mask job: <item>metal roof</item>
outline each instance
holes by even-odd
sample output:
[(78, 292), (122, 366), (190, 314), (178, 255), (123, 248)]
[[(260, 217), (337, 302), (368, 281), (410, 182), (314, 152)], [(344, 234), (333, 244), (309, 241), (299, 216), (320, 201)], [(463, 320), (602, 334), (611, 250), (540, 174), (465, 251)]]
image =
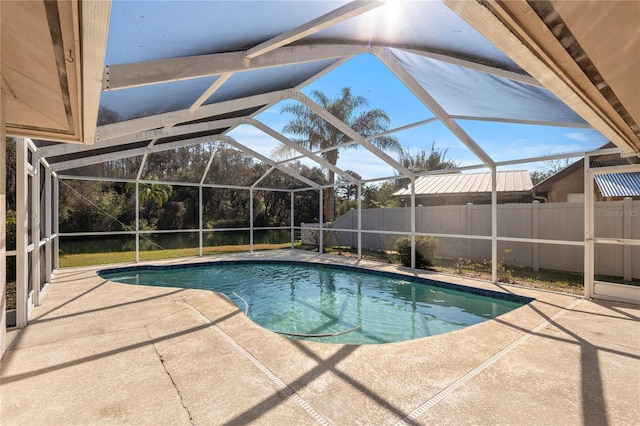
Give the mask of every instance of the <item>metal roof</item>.
[(616, 173), (596, 175), (594, 176), (595, 182), (599, 189), (602, 196), (605, 197), (640, 197), (640, 172), (635, 173)]
[[(415, 191), (416, 195), (437, 195), (456, 194), (491, 193), (491, 172), (484, 173), (476, 173), (432, 175), (418, 177), (415, 182)], [(533, 186), (528, 170), (518, 170), (516, 171), (497, 171), (497, 192), (529, 192)], [(411, 187), (396, 192), (392, 195), (397, 196), (404, 196), (411, 195)]]

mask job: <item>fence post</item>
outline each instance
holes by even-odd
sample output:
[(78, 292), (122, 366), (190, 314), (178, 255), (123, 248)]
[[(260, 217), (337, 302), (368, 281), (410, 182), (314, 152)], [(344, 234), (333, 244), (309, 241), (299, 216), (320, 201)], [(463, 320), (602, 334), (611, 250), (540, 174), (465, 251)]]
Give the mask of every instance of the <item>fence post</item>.
[[(466, 204), (466, 226), (465, 231), (467, 235), (473, 235), (473, 203), (470, 202)], [(472, 259), (473, 254), (472, 239), (466, 238), (466, 259)]]
[[(535, 199), (532, 203), (532, 239), (539, 239), (539, 208), (540, 202)], [(537, 243), (532, 243), (532, 253), (533, 257), (532, 262), (533, 271), (538, 272), (539, 270), (539, 249), (540, 245)]]
[[(632, 239), (632, 197), (625, 197), (623, 200), (623, 239)], [(626, 281), (632, 281), (632, 267), (631, 258), (632, 246), (626, 243), (623, 247), (623, 279)]]
[[(354, 214), (354, 209), (355, 208), (351, 207), (348, 213), (350, 217), (350, 220), (351, 224), (350, 229), (356, 229), (356, 224), (354, 223), (356, 218)], [(350, 240), (350, 247), (352, 248), (356, 247), (355, 245), (354, 238), (354, 234), (353, 232), (349, 232)]]

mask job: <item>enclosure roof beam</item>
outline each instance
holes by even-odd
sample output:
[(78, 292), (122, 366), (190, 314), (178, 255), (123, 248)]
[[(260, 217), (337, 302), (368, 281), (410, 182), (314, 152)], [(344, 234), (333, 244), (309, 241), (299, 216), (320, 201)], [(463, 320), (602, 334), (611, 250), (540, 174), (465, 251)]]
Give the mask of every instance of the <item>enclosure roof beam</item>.
[(221, 75), (210, 85), (208, 89), (204, 91), (200, 97), (190, 106), (189, 110), (193, 113), (197, 109), (210, 97), (218, 90), (222, 87), (222, 86), (233, 74), (233, 72), (228, 72)]
[(477, 71), (529, 85), (534, 87), (545, 88), (542, 84), (534, 78), (526, 74), (522, 74), (467, 60), (437, 53), (413, 49), (401, 49), (414, 54), (459, 66), (472, 69)]
[[(348, 142), (342, 143), (335, 146), (325, 148), (311, 152), (315, 155), (334, 150), (354, 145), (359, 144), (355, 141), (350, 141)], [(279, 163), (286, 163), (304, 158), (307, 156), (303, 155), (299, 155), (301, 156), (297, 156), (284, 160), (283, 160)]]
[(253, 59), (246, 58), (245, 52), (241, 51), (156, 60), (106, 66), (104, 71), (103, 84), (103, 91), (109, 91), (162, 83), (205, 77), (229, 73), (233, 73), (329, 59), (338, 59), (364, 53), (370, 52), (370, 46), (359, 44), (339, 44), (337, 45), (302, 45), (278, 49)]
[(589, 123), (563, 122), (547, 121), (533, 120), (515, 119), (501, 118), (483, 117), (459, 115), (450, 115), (450, 118), (456, 120), (466, 120), (475, 121), (492, 122), (516, 124), (535, 125), (554, 127), (579, 128), (592, 129), (593, 127)]
[(386, 153), (371, 143), (371, 142), (360, 135), (354, 130), (302, 93), (298, 91), (289, 91), (289, 98), (300, 102), (313, 111), (339, 130), (375, 155), (390, 166), (405, 176), (409, 177), (413, 174), (409, 169), (405, 167)]
[(135, 134), (143, 131), (165, 127), (185, 122), (202, 119), (255, 107), (260, 107), (269, 104), (274, 104), (285, 98), (285, 91), (275, 91), (268, 93), (241, 98), (200, 106), (197, 110), (193, 111), (187, 109), (175, 111), (99, 126), (96, 133), (96, 142), (111, 139), (122, 136)]
[(254, 182), (251, 186), (252, 189), (255, 189), (259, 183), (267, 177), (272, 171), (276, 170), (276, 169), (273, 165), (271, 168), (266, 171), (263, 175)]
[(587, 155), (591, 156), (600, 155), (621, 154), (622, 152), (619, 148), (609, 148), (592, 151), (587, 152), (583, 151), (552, 155), (505, 161), (496, 162), (496, 166), (506, 166), (518, 164), (522, 164), (536, 162), (541, 162), (562, 159), (583, 157)]
[(156, 153), (184, 147), (196, 145), (217, 140), (222, 136), (207, 136), (188, 139), (158, 145), (128, 149), (120, 151), (98, 155), (93, 155), (81, 158), (51, 164), (51, 169), (55, 171), (64, 170), (111, 161), (143, 155), (150, 153)]
[(220, 144), (216, 144), (208, 160), (207, 164), (200, 180), (200, 185), (204, 184), (205, 179), (208, 174)]
[[(368, 141), (380, 137), (393, 134), (399, 132), (424, 125), (436, 121), (438, 121), (437, 117), (431, 117), (431, 118), (412, 123), (385, 131), (377, 134), (365, 137), (364, 139)], [(311, 153), (315, 155), (353, 145), (359, 143), (355, 141), (349, 141), (344, 143), (314, 151)], [(284, 160), (280, 163), (284, 163), (300, 159), (305, 157), (305, 155), (301, 155)]]
[(219, 139), (230, 145), (235, 147), (240, 150), (271, 166), (300, 181), (303, 182), (312, 187), (317, 189), (321, 186), (319, 184), (295, 172), (282, 165), (277, 164), (276, 162), (251, 149), (246, 146), (227, 136), (223, 136)]
[(343, 178), (355, 184), (359, 183), (358, 179), (350, 175), (343, 170), (333, 165), (323, 158), (316, 155), (299, 144), (292, 141), (283, 135), (255, 119), (243, 119), (243, 123), (253, 126), (282, 143), (289, 148), (300, 153), (305, 157), (310, 159), (315, 162), (339, 175)]
[(247, 58), (254, 58), (303, 38), (373, 9), (383, 5), (385, 1), (353, 1), (347, 4), (291, 30), (283, 33), (250, 49), (246, 53)]
[(187, 135), (200, 132), (219, 129), (225, 129), (239, 124), (240, 118), (232, 118), (230, 119), (225, 119), (174, 127), (167, 127), (139, 132), (135, 134), (118, 137), (98, 142), (91, 146), (64, 144), (52, 145), (39, 148), (38, 151), (43, 157), (51, 157), (81, 152), (90, 152), (97, 149), (125, 145), (138, 142), (182, 135)]
[[(438, 120), (436, 116), (431, 118), (412, 123), (385, 131), (377, 134), (365, 137), (364, 139), (368, 141), (380, 137), (393, 134), (399, 132), (424, 125)], [(355, 141), (350, 141), (344, 143), (314, 151), (311, 153), (315, 155), (353, 145), (359, 143)], [(282, 163), (297, 160), (305, 157), (305, 155), (301, 155), (282, 161)]]
[[(162, 83), (234, 73), (330, 59), (335, 58), (338, 62), (310, 79), (312, 81), (354, 56), (366, 53), (373, 53), (379, 56), (384, 54), (384, 47), (353, 43), (322, 44), (300, 45), (277, 49), (253, 59), (248, 59), (242, 51), (231, 52), (138, 62), (125, 64), (109, 65), (105, 67), (103, 79), (103, 92)], [(467, 60), (423, 50), (401, 49), (401, 50), (486, 73), (533, 86), (542, 87), (540, 83), (528, 76)], [(303, 85), (309, 84), (307, 80)]]
[(379, 59), (419, 98), (438, 118), (447, 127), (484, 163), (490, 167), (495, 167), (495, 163), (485, 151), (458, 125), (440, 105), (399, 62), (391, 52), (383, 55), (378, 53)]

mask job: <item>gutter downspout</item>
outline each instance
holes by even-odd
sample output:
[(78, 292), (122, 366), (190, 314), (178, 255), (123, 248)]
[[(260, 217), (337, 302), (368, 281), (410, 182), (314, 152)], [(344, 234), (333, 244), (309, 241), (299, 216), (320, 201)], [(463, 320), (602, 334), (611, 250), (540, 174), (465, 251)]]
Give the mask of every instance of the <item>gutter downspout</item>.
[(537, 195), (534, 189), (531, 189), (531, 194), (533, 199), (541, 201), (545, 203), (549, 203), (548, 197), (544, 196)]

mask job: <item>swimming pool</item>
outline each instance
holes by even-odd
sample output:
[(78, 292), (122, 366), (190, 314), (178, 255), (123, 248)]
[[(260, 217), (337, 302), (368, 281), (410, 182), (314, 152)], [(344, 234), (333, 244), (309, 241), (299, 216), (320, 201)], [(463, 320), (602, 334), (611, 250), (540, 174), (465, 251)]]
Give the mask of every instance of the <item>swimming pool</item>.
[(366, 270), (361, 268), (303, 262), (277, 261), (224, 261), (192, 264), (159, 266), (140, 266), (102, 270), (97, 272), (101, 277), (113, 281), (128, 284), (213, 290), (225, 294), (243, 310), (251, 320), (263, 327), (290, 337), (318, 341), (349, 344), (366, 344), (404, 341), (453, 331), (494, 318), (528, 303), (531, 299), (511, 294), (494, 292), (437, 281), (384, 272)]

